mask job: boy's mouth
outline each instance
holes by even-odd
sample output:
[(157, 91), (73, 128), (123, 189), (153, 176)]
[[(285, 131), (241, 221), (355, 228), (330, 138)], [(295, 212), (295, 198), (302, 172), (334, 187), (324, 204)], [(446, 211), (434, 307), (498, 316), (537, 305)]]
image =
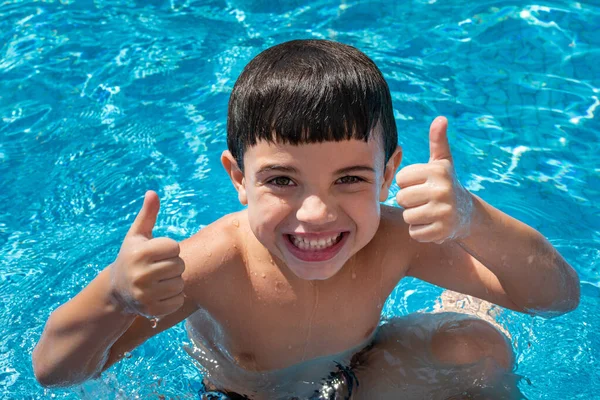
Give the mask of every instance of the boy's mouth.
[(323, 236), (317, 239), (315, 238), (310, 238), (290, 234), (286, 234), (286, 243), (289, 250), (293, 255), (303, 261), (313, 262), (326, 261), (334, 257), (342, 247), (350, 232), (341, 232), (327, 237)]

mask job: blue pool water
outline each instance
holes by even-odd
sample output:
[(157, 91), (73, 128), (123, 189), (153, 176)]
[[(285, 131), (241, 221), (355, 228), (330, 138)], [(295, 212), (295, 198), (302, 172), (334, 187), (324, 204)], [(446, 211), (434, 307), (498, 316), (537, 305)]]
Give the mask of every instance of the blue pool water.
[[(35, 383), (30, 362), (31, 352), (51, 311), (72, 297), (113, 260), (147, 189), (155, 189), (163, 200), (155, 235), (182, 240), (222, 215), (241, 208), (219, 163), (220, 152), (225, 148), (226, 106), (232, 86), (244, 65), (261, 50), (294, 38), (328, 38), (357, 46), (375, 60), (390, 83), (405, 165), (428, 161), (427, 126), (437, 114), (449, 117), (450, 139), (459, 177), (465, 186), (499, 208), (533, 226), (547, 236), (581, 275), (582, 303), (575, 312), (549, 321), (499, 309), (495, 318), (512, 336), (523, 393), (528, 399), (593, 399), (600, 393), (600, 211), (600, 142), (600, 3), (596, 0), (574, 2), (548, 1), (535, 5), (520, 1), (482, 1), (468, 6), (463, 0), (363, 1), (305, 1), (63, 0), (59, 1), (0, 1), (0, 397), (7, 398), (197, 398), (202, 377), (181, 346), (187, 340), (181, 324), (147, 342), (96, 381), (68, 390), (45, 390)], [(402, 281), (385, 306), (386, 316), (435, 309), (443, 290), (415, 280)]]

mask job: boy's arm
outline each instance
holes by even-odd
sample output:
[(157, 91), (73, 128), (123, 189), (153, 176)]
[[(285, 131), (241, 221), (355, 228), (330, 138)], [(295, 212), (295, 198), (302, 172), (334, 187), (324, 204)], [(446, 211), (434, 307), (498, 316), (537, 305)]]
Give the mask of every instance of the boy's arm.
[(145, 196), (143, 207), (126, 235), (116, 260), (96, 277), (89, 285), (70, 301), (52, 313), (32, 356), (34, 372), (39, 382), (47, 386), (69, 385), (81, 382), (99, 373), (107, 360), (111, 347), (123, 336), (139, 335), (140, 324), (135, 322), (137, 316), (165, 317), (170, 314), (169, 322), (176, 323), (191, 313), (195, 307), (183, 296), (186, 283), (184, 279), (185, 263), (180, 256), (180, 244), (168, 238), (152, 238), (152, 232), (160, 206), (157, 194), (150, 191)]
[(110, 365), (122, 357), (125, 351), (129, 351), (150, 337), (174, 325), (188, 316), (198, 307), (186, 298), (183, 306), (173, 313), (161, 319), (156, 329), (151, 329), (151, 323), (146, 318), (126, 313), (111, 299), (109, 286), (110, 272), (108, 267), (100, 273), (92, 282), (75, 297), (53, 312), (33, 353), (32, 358), (36, 378), (43, 386), (66, 386), (76, 384), (98, 375)]
[(547, 316), (557, 315), (574, 309), (579, 304), (579, 281), (576, 273), (542, 235), (534, 229), (503, 213), (470, 193), (460, 185), (455, 176), (452, 157), (446, 133), (447, 123), (446, 118), (436, 118), (430, 127), (430, 159), (427, 164), (411, 165), (402, 169), (396, 176), (396, 181), (401, 189), (396, 196), (397, 202), (404, 208), (403, 219), (408, 224), (410, 237), (419, 243), (407, 274), (447, 288), (488, 300), (500, 305), (524, 312), (537, 313)]
[[(149, 239), (158, 211), (158, 198), (155, 193), (147, 193), (144, 205), (124, 241), (116, 261), (102, 272), (74, 298), (53, 312), (37, 345), (32, 356), (35, 376), (43, 386), (66, 386), (76, 384), (96, 376), (122, 358), (126, 352), (130, 351), (148, 339), (185, 319), (201, 307), (210, 310), (213, 304), (220, 301), (223, 287), (232, 286), (225, 278), (242, 263), (236, 225), (232, 224), (237, 217), (233, 215), (222, 218), (180, 243), (164, 238)], [(155, 329), (144, 315), (160, 317)], [(178, 257), (173, 257), (173, 246)], [(163, 259), (167, 252), (171, 258)]]
[(441, 244), (429, 243), (421, 243), (407, 274), (445, 288), (474, 296), (517, 311), (546, 316), (558, 315), (575, 309), (579, 302), (579, 280), (575, 271), (540, 233), (523, 223), (505, 214), (473, 195), (473, 213), (470, 234), (461, 239), (448, 241)]

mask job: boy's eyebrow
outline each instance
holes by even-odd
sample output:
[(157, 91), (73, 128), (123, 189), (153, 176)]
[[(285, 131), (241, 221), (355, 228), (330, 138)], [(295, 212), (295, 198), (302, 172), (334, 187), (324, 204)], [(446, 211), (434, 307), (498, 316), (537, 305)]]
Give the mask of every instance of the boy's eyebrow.
[(357, 166), (352, 166), (339, 169), (339, 170), (335, 171), (334, 175), (340, 175), (349, 173), (354, 172), (369, 172), (376, 173), (376, 172), (374, 168), (367, 165), (355, 165)]
[(298, 173), (297, 169), (291, 166), (276, 164), (266, 164), (261, 167), (256, 173), (256, 175), (267, 172), (276, 171), (288, 173)]
[[(298, 170), (294, 167), (286, 165), (276, 164), (266, 164), (259, 169), (256, 173), (256, 175), (262, 174), (262, 173), (275, 171), (294, 174), (298, 174)], [(334, 175), (341, 175), (350, 173), (355, 172), (368, 172), (377, 173), (373, 167), (366, 165), (356, 165), (354, 166), (346, 167), (339, 169), (334, 172)]]

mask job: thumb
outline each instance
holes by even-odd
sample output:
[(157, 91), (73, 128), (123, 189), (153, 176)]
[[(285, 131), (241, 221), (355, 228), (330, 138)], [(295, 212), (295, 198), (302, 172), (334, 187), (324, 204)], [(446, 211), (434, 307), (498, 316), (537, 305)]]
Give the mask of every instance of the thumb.
[(160, 206), (160, 201), (158, 196), (155, 192), (150, 190), (145, 193), (144, 201), (141, 209), (133, 223), (127, 235), (141, 235), (149, 239), (152, 239), (152, 231), (155, 225)]
[(430, 147), (430, 157), (429, 162), (437, 160), (447, 159), (453, 161), (447, 136), (447, 128), (448, 122), (445, 117), (437, 117), (432, 123), (430, 127), (429, 139)]

